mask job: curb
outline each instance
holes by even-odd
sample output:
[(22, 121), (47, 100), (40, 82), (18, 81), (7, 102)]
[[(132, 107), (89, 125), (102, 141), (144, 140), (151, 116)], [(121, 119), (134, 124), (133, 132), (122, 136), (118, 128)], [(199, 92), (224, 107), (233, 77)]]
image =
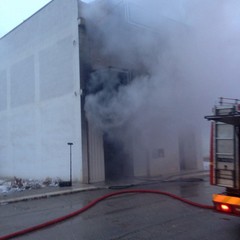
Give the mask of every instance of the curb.
[(70, 189), (58, 191), (50, 192), (46, 193), (36, 194), (28, 196), (23, 196), (19, 197), (11, 198), (4, 200), (0, 200), (0, 205), (4, 205), (17, 202), (32, 200), (39, 199), (47, 198), (52, 197), (64, 195), (71, 194), (79, 192), (89, 191), (93, 190), (106, 189), (103, 187), (98, 187), (91, 186), (84, 188), (80, 188)]
[[(0, 206), (23, 201), (27, 201), (31, 200), (48, 198), (58, 196), (77, 193), (81, 192), (104, 189), (111, 189), (110, 186), (106, 185), (107, 186), (92, 186), (80, 187), (72, 189), (68, 189), (64, 190), (50, 192), (37, 194), (26, 196), (15, 197), (3, 200), (0, 200)], [(177, 180), (182, 180), (191, 177), (206, 176), (210, 175), (208, 171), (194, 171), (196, 172), (191, 172), (180, 174), (173, 175), (169, 176), (164, 176), (166, 177), (162, 179), (158, 179), (158, 181), (163, 182), (169, 182)], [(144, 185), (144, 181), (139, 183), (133, 183), (129, 185), (134, 186)]]
[(209, 176), (209, 171), (207, 170), (203, 170), (205, 171), (190, 172), (177, 175), (173, 175), (168, 177), (166, 177), (164, 181), (171, 181), (180, 179), (185, 180), (183, 179), (194, 177)]

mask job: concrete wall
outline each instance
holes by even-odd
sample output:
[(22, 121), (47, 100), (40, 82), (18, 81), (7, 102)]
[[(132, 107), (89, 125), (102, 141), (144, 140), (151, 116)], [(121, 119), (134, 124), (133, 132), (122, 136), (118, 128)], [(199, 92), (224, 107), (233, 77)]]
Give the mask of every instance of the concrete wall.
[[(134, 176), (158, 176), (165, 175), (178, 172), (180, 171), (179, 158), (179, 147), (178, 134), (177, 130), (175, 126), (167, 123), (164, 127), (159, 126), (159, 127), (146, 132), (143, 130), (141, 135), (137, 138), (134, 139), (133, 144), (134, 152), (133, 156), (134, 164)], [(152, 138), (152, 141), (148, 140)]]
[(78, 7), (77, 0), (54, 0), (12, 31), (0, 39), (0, 156), (0, 176), (14, 176), (26, 178), (42, 179), (46, 177), (58, 177), (69, 180), (69, 147), (66, 142), (73, 142), (73, 178), (80, 181), (82, 177), (82, 164), (80, 116), (80, 99), (78, 27)]

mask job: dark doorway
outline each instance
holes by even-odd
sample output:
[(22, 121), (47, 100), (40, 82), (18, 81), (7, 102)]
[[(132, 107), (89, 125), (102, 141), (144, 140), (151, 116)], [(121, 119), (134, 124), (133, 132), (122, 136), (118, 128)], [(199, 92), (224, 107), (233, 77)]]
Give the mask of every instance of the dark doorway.
[(112, 102), (119, 101), (126, 87), (131, 81), (131, 73), (127, 69), (123, 69), (111, 67), (104, 68), (98, 69), (91, 73), (90, 79), (88, 83), (87, 90), (88, 94), (92, 96), (94, 100), (91, 103), (89, 110), (94, 117), (93, 121), (95, 121), (99, 127), (104, 133), (103, 138), (104, 163), (105, 167), (105, 180), (108, 181), (124, 179), (129, 178), (133, 176), (133, 165), (131, 155), (126, 147), (126, 140), (124, 134), (125, 125), (127, 120), (122, 114), (121, 110), (123, 106), (117, 104), (112, 106)]
[(179, 148), (180, 166), (180, 170), (192, 170), (197, 169), (197, 159), (196, 144), (194, 132), (189, 130), (186, 130), (186, 132), (182, 132), (180, 136), (179, 137)]
[(106, 181), (119, 180), (129, 179), (129, 178), (133, 177), (133, 164), (131, 156), (126, 152), (124, 148), (124, 144), (120, 141), (115, 139), (113, 140), (109, 138), (107, 134), (105, 134), (104, 137), (104, 149), (105, 171), (105, 177)]

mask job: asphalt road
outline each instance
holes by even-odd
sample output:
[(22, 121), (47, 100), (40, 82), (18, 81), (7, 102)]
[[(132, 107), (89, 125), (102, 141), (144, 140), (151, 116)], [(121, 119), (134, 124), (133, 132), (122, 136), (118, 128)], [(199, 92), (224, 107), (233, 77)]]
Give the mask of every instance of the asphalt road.
[[(14, 239), (39, 240), (47, 239), (66, 240), (82, 239), (85, 240), (138, 240), (147, 239), (156, 240), (162, 239), (187, 240), (185, 239), (204, 240), (214, 239), (221, 240), (234, 240), (240, 239), (240, 219), (236, 217), (217, 213), (211, 210), (201, 209), (194, 207), (170, 198), (166, 196), (151, 194), (127, 194), (110, 198), (98, 204), (89, 210), (76, 217), (64, 222), (45, 229), (34, 232)], [(91, 201), (105, 194), (117, 190), (111, 190), (105, 189), (55, 197), (44, 199), (21, 202), (0, 206), (0, 236), (42, 223), (64, 215), (77, 210), (84, 206)], [(190, 200), (209, 205), (211, 205), (211, 194), (215, 192), (221, 192), (221, 189), (209, 186), (207, 178), (202, 181), (182, 181), (148, 184), (143, 186), (133, 187), (144, 189), (156, 189), (173, 193)]]

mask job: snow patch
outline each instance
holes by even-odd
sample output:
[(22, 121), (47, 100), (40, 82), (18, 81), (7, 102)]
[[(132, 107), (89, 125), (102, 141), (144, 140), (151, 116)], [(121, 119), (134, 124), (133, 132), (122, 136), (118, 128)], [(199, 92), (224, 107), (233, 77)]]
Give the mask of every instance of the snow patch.
[(34, 189), (40, 189), (46, 187), (58, 187), (61, 180), (58, 178), (54, 179), (50, 178), (46, 178), (45, 180), (41, 180), (23, 179), (14, 177), (14, 179), (0, 179), (0, 194), (8, 194), (19, 191), (22, 191)]

